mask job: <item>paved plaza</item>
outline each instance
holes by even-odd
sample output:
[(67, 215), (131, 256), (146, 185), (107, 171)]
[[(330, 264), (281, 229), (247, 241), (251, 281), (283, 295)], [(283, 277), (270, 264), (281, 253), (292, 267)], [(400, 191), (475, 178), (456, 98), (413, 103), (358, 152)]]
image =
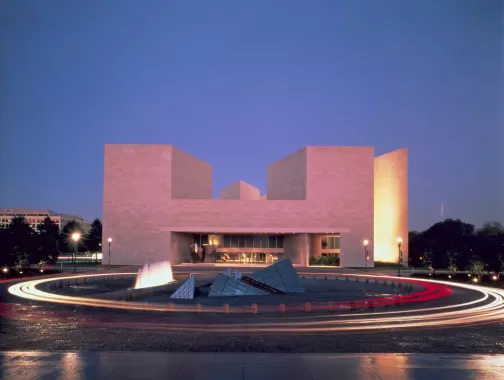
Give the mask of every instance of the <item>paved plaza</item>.
[(58, 353), (36, 352), (11, 352), (0, 353), (0, 378), (6, 380), (39, 380), (115, 379), (119, 380), (136, 379), (146, 380), (163, 379), (207, 379), (226, 380), (235, 379), (252, 380), (287, 379), (291, 380), (354, 379), (362, 380), (373, 379), (395, 379), (462, 380), (466, 379), (491, 380), (504, 379), (504, 355), (476, 355), (392, 354), (261, 354), (239, 353), (171, 353), (121, 352), (64, 352)]

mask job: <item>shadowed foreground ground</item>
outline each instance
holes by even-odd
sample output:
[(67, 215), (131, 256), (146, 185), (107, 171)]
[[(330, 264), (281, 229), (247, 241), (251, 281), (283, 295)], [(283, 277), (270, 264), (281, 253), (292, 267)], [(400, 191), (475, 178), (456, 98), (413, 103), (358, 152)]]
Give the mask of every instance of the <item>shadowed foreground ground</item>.
[(378, 352), (445, 353), (478, 353), (491, 354), (504, 353), (504, 325), (491, 325), (468, 327), (457, 329), (432, 329), (417, 331), (391, 331), (372, 333), (303, 335), (270, 335), (262, 334), (234, 335), (199, 333), (184, 333), (154, 329), (139, 329), (110, 326), (103, 322), (86, 325), (86, 321), (69, 318), (59, 321), (50, 321), (42, 319), (28, 323), (26, 321), (3, 318), (0, 323), (0, 350), (113, 350), (187, 352), (259, 352), (334, 353)]
[(504, 363), (501, 356), (417, 354), (412, 355), (404, 354), (262, 354), (240, 353), (222, 354), (180, 353), (174, 354), (154, 352), (65, 352), (59, 353), (37, 352), (14, 352), (0, 352), (0, 378), (7, 380), (40, 380), (44, 379), (87, 380), (115, 380), (140, 379), (145, 380), (172, 379), (273, 380), (281, 379), (298, 380), (332, 380), (336, 379), (355, 380), (421, 380), (502, 379), (504, 375)]

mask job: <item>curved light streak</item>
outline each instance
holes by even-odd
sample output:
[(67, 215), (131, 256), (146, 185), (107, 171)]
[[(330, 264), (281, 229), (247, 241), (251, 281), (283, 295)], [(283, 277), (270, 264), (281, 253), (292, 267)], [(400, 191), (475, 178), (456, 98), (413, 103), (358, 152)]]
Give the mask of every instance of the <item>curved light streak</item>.
[[(383, 278), (410, 283), (427, 283), (460, 288), (481, 294), (479, 298), (466, 302), (435, 307), (347, 314), (305, 315), (293, 321), (286, 320), (272, 323), (266, 321), (257, 323), (250, 317), (250, 323), (205, 324), (201, 325), (181, 323), (176, 324), (131, 322), (110, 322), (115, 325), (125, 327), (212, 332), (241, 333), (245, 332), (278, 333), (309, 333), (338, 332), (435, 327), (449, 327), (502, 321), (504, 317), (504, 289), (488, 288), (477, 285), (445, 282), (441, 281), (354, 274), (337, 274), (339, 276), (347, 276), (373, 278)], [(41, 291), (36, 286), (47, 282), (89, 277), (111, 276), (130, 276), (134, 273), (109, 273), (105, 274), (91, 274), (37, 279), (17, 284), (8, 288), (9, 293), (29, 300), (95, 307), (133, 310), (194, 312), (194, 306), (179, 305), (175, 308), (171, 305), (107, 300), (94, 298), (65, 296)], [(200, 312), (223, 312), (222, 307), (203, 307)], [(320, 273), (317, 275), (334, 276), (335, 274)], [(242, 313), (244, 308), (237, 307)], [(310, 272), (310, 276), (317, 276)]]

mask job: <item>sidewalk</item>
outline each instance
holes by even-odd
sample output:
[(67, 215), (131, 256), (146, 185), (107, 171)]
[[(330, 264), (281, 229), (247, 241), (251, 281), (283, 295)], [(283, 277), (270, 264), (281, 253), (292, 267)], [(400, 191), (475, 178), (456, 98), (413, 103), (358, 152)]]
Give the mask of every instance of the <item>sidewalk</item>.
[(261, 354), (245, 353), (160, 353), (138, 352), (64, 352), (57, 353), (16, 351), (0, 353), (0, 378), (5, 380), (58, 379), (124, 380), (131, 379), (151, 380), (160, 379), (270, 380), (289, 379), (289, 380), (386, 379), (452, 380), (471, 379), (504, 379), (504, 356), (472, 355), (400, 354)]

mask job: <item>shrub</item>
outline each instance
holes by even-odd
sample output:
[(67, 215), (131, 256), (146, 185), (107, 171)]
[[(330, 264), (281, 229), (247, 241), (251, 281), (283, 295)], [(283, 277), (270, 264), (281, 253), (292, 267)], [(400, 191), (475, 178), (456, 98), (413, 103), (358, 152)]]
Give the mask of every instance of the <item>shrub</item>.
[(335, 256), (320, 256), (316, 258), (314, 257), (310, 257), (309, 264), (312, 265), (317, 265), (334, 266), (338, 266), (340, 265), (340, 261), (339, 257)]

